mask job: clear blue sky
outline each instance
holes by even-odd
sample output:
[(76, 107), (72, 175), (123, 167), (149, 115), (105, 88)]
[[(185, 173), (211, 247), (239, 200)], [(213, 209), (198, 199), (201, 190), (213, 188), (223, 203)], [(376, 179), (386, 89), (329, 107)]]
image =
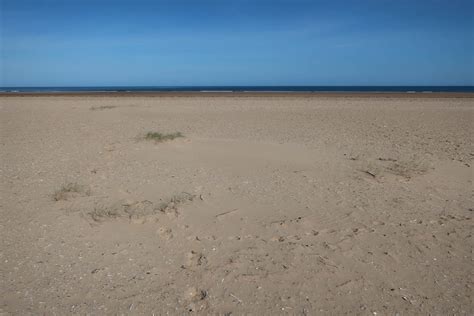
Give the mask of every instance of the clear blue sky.
[(295, 0), (149, 0), (0, 0), (0, 86), (83, 86), (106, 85), (398, 85), (474, 85), (474, 0), (348, 0), (343, 1)]

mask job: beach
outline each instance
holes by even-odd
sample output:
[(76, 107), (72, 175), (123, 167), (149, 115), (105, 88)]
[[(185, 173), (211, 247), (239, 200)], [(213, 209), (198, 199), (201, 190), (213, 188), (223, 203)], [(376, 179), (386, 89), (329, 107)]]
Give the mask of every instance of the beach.
[(143, 94), (0, 95), (1, 178), (0, 229), (0, 315), (132, 314), (137, 315), (191, 314), (232, 315), (344, 315), (472, 315), (472, 261), (473, 165), (474, 99), (472, 94), (274, 94), (193, 93), (151, 95)]

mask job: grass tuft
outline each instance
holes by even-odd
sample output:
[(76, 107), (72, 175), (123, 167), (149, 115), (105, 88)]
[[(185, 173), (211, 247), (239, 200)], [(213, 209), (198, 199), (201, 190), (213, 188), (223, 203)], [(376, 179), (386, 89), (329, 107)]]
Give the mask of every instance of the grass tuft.
[(143, 219), (158, 214), (163, 213), (178, 216), (178, 207), (180, 205), (193, 200), (196, 196), (187, 192), (182, 192), (171, 197), (157, 204), (147, 200), (123, 203), (119, 202), (113, 204), (109, 206), (100, 205), (96, 205), (92, 211), (87, 214), (96, 222), (100, 222), (108, 219), (125, 218), (129, 218), (130, 220)]
[(86, 195), (86, 196), (91, 194), (89, 189), (86, 187), (82, 185), (75, 183), (67, 183), (62, 185), (60, 189), (56, 190), (53, 195), (53, 199), (56, 201), (67, 200), (71, 197), (75, 195)]
[(92, 106), (90, 109), (91, 111), (102, 110), (112, 109), (117, 107), (118, 106), (109, 105), (105, 105), (103, 106)]
[(88, 213), (91, 217), (93, 220), (98, 222), (100, 221), (104, 218), (116, 218), (122, 216), (122, 215), (119, 209), (112, 207), (107, 207), (100, 205), (96, 205), (92, 211)]
[(157, 132), (148, 132), (144, 137), (145, 140), (152, 140), (156, 142), (162, 142), (170, 140), (175, 140), (173, 139), (184, 137), (184, 136), (181, 132), (177, 132), (168, 134), (165, 134)]

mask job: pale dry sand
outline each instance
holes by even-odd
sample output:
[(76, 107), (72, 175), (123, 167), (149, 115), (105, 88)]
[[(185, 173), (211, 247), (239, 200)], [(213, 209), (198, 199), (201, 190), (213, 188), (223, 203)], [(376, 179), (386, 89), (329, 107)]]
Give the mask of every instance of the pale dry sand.
[[(196, 313), (201, 314), (376, 315), (472, 315), (472, 257), (473, 104), (473, 98), (287, 97), (111, 97), (85, 96), (29, 97), (0, 97), (1, 150), (0, 285), (0, 314), (34, 315), (103, 314), (158, 315)], [(162, 143), (141, 140), (138, 136), (150, 131), (183, 133), (185, 137)]]

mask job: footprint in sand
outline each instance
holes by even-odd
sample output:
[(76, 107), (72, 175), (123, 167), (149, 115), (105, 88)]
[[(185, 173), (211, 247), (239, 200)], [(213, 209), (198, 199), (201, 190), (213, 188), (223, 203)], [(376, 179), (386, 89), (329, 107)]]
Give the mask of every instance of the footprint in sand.
[(207, 264), (207, 259), (202, 253), (194, 251), (191, 251), (186, 254), (185, 263), (183, 266), (185, 268), (194, 268), (202, 266)]
[(169, 240), (173, 238), (173, 236), (172, 229), (170, 228), (164, 227), (160, 227), (156, 232), (160, 237), (161, 238), (165, 240)]

